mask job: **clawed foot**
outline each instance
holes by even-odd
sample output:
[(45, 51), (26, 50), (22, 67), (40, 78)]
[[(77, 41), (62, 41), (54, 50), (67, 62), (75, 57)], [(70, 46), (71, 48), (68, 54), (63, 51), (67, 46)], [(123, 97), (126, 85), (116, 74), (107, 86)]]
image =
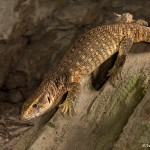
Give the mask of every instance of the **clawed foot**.
[(73, 105), (73, 102), (71, 100), (67, 99), (66, 99), (63, 104), (59, 105), (59, 106), (61, 109), (62, 114), (64, 115), (68, 114), (66, 115), (72, 116), (76, 115)]
[(66, 114), (70, 116), (72, 116), (76, 114), (74, 109), (73, 104), (77, 98), (77, 94), (79, 93), (80, 89), (80, 84), (78, 83), (72, 82), (69, 86), (68, 84), (67, 91), (68, 89), (68, 94), (65, 101), (63, 101), (65, 102), (58, 107), (61, 107), (61, 111), (63, 115), (67, 115)]
[(114, 86), (116, 86), (116, 80), (121, 79), (122, 79), (122, 67), (118, 68), (115, 66), (113, 66), (112, 69), (111, 68), (108, 72), (108, 75), (106, 76), (110, 76), (111, 80), (111, 84)]

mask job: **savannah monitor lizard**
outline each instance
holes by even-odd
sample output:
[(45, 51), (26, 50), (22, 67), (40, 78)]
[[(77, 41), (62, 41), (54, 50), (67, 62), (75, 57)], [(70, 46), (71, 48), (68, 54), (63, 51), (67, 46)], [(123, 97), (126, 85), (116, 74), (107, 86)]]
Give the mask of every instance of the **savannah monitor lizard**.
[(33, 94), (25, 103), (22, 109), (21, 118), (27, 120), (37, 117), (45, 113), (53, 108), (57, 105), (64, 94), (68, 92), (67, 97), (63, 104), (61, 104), (62, 109), (62, 113), (65, 114), (71, 112), (72, 101), (76, 98), (80, 90), (80, 82), (96, 68), (99, 66), (110, 57), (118, 51), (118, 55), (116, 61), (113, 67), (109, 72), (113, 82), (115, 75), (119, 73), (126, 59), (126, 56), (131, 47), (133, 43), (144, 41), (150, 43), (150, 29), (147, 25), (147, 22), (143, 20), (138, 20), (128, 19), (118, 16), (118, 20), (114, 23), (109, 25), (100, 26), (89, 30), (79, 36), (68, 51), (67, 51), (62, 60), (54, 72), (49, 76), (45, 79), (43, 81), (38, 88)]

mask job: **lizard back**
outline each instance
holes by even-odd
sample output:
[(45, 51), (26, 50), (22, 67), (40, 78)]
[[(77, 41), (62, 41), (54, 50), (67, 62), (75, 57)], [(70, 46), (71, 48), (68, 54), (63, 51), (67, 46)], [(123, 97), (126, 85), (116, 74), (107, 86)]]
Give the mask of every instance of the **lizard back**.
[(118, 24), (108, 25), (100, 27), (97, 27), (90, 30), (79, 36), (79, 37), (67, 52), (61, 62), (58, 68), (58, 71), (68, 71), (74, 79), (74, 82), (80, 82), (83, 78), (86, 75), (90, 74), (96, 68), (105, 61), (111, 56), (118, 51), (117, 50), (117, 49), (122, 38), (127, 34), (131, 34), (134, 27), (134, 25), (127, 24), (121, 23), (123, 24)]

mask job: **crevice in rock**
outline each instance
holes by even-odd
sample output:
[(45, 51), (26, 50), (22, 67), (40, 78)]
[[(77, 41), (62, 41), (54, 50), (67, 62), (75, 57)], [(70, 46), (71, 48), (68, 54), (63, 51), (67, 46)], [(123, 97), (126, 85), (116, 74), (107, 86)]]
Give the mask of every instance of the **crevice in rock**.
[(114, 64), (118, 54), (116, 52), (116, 54), (104, 62), (97, 70), (93, 72), (91, 76), (92, 76), (92, 86), (97, 90), (99, 90), (106, 82), (109, 78), (108, 75), (108, 71), (112, 68)]

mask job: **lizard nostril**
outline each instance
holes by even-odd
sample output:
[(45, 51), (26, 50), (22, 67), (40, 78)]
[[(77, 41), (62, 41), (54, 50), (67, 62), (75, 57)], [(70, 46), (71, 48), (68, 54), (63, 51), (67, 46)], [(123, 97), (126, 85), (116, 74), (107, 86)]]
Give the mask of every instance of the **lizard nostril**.
[(32, 106), (33, 108), (37, 108), (38, 105), (37, 104), (33, 104)]

